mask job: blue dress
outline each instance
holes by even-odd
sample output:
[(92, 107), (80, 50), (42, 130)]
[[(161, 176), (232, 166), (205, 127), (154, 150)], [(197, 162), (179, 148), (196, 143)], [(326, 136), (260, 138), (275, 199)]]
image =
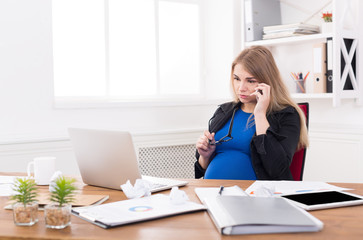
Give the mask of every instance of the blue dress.
[[(256, 175), (252, 166), (250, 151), (250, 143), (255, 131), (255, 125), (251, 126), (247, 126), (247, 122), (251, 115), (251, 113), (243, 112), (240, 108), (235, 112), (235, 116), (231, 135), (233, 139), (227, 142), (224, 142), (216, 146), (216, 155), (207, 168), (204, 177), (206, 179), (223, 179), (246, 180), (256, 180)], [(231, 119), (220, 130), (216, 132), (215, 137), (216, 141), (227, 135)]]

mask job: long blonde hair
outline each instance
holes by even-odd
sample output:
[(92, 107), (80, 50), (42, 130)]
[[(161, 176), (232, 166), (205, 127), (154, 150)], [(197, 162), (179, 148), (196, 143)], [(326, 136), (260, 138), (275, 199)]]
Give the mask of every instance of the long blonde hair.
[[(297, 104), (292, 99), (288, 90), (281, 77), (279, 70), (271, 53), (266, 47), (260, 46), (253, 46), (243, 50), (232, 63), (231, 79), (231, 83), (233, 87), (233, 74), (235, 66), (238, 64), (242, 65), (247, 72), (256, 78), (259, 82), (268, 84), (270, 87), (270, 102), (267, 111), (267, 116), (273, 112), (279, 111), (289, 106), (294, 107), (300, 116), (300, 136), (297, 149), (303, 148), (309, 145), (305, 114)], [(234, 101), (239, 102), (238, 97), (234, 91)]]

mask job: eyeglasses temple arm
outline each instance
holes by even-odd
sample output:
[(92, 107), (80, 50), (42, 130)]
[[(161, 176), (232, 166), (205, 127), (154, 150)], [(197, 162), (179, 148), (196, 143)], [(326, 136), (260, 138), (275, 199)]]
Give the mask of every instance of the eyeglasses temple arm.
[(227, 136), (230, 137), (231, 137), (232, 130), (234, 119), (235, 113), (237, 109), (236, 107), (233, 112), (231, 121), (228, 132)]

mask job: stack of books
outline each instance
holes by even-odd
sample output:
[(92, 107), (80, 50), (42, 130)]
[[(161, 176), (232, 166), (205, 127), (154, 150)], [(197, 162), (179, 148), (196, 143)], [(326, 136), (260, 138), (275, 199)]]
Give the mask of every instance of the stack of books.
[(319, 26), (315, 25), (300, 23), (297, 23), (293, 24), (281, 25), (267, 26), (263, 27), (263, 39), (271, 39), (287, 37), (303, 35), (320, 33), (319, 32)]

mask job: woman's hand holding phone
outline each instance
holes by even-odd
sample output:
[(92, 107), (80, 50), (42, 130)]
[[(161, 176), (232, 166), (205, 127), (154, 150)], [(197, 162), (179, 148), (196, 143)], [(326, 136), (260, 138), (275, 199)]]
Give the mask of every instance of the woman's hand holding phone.
[(255, 115), (261, 113), (266, 114), (268, 106), (269, 106), (270, 98), (270, 86), (264, 83), (259, 83), (257, 87), (254, 89), (257, 90), (253, 93), (256, 97), (257, 103), (255, 107), (254, 113)]

